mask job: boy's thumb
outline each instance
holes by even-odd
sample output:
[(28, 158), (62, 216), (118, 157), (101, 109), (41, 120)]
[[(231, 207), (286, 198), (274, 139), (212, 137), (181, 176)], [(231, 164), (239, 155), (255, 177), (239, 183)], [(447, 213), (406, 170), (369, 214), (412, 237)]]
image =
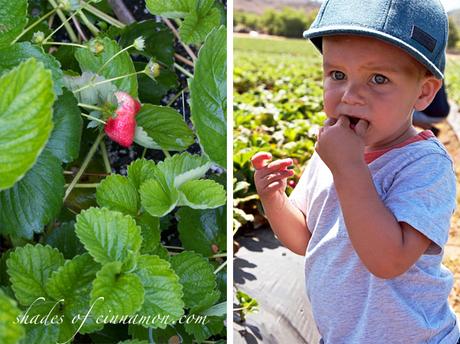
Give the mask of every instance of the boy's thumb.
[(369, 124), (366, 120), (360, 119), (356, 124), (354, 128), (355, 133), (360, 137), (363, 138), (365, 135), (368, 128)]

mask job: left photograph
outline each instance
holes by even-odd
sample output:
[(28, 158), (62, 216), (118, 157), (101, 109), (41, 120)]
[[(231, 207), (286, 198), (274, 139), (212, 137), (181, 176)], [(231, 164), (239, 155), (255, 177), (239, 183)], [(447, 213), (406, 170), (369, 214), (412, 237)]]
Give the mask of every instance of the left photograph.
[(227, 275), (227, 165), (227, 22), (227, 0), (200, 0), (178, 1), (152, 0), (127, 1), (119, 0), (0, 0), (0, 344), (106, 343), (141, 344), (164, 343), (226, 343)]

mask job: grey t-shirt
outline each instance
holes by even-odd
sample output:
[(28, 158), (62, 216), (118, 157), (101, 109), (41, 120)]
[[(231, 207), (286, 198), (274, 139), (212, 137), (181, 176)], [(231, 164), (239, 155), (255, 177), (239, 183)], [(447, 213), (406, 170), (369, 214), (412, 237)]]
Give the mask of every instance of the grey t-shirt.
[[(456, 184), (452, 161), (442, 144), (435, 137), (393, 149), (368, 164), (377, 191), (384, 203), (399, 221), (408, 223), (433, 241), (428, 249), (410, 269), (401, 275), (391, 279), (381, 279), (370, 273), (360, 260), (350, 241), (334, 185), (331, 172), (316, 153), (312, 157), (298, 184), (290, 196), (290, 201), (306, 215), (308, 227), (312, 233), (305, 255), (305, 274), (307, 295), (311, 303), (314, 317), (323, 342), (327, 344), (359, 344), (363, 343), (384, 344), (438, 343), (455, 344), (460, 336), (455, 314), (448, 303), (448, 296), (453, 286), (453, 277), (450, 271), (442, 265), (443, 248), (447, 241), (451, 218), (456, 202)], [(361, 211), (367, 211), (364, 203)]]

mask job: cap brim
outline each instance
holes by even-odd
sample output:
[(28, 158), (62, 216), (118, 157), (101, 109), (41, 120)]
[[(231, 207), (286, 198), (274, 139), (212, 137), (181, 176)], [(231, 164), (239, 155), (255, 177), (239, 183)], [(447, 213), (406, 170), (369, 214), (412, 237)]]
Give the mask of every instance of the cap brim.
[(423, 65), (438, 79), (444, 79), (444, 73), (427, 58), (407, 43), (392, 36), (375, 30), (361, 27), (349, 26), (339, 25), (341, 26), (331, 26), (319, 28), (315, 28), (307, 30), (303, 33), (303, 37), (311, 40), (318, 49), (322, 52), (322, 42), (321, 38), (324, 36), (343, 35), (354, 35), (365, 36), (379, 39), (394, 45), (402, 49)]

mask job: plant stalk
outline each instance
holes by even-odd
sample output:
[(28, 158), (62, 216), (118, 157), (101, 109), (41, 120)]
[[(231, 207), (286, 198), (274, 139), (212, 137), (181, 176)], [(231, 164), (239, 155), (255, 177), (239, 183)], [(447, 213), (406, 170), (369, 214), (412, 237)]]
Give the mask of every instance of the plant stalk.
[(79, 92), (80, 92), (85, 89), (89, 88), (106, 83), (114, 81), (128, 77), (140, 74), (144, 74), (146, 72), (143, 70), (141, 71), (139, 71), (128, 74), (121, 76), (116, 77), (109, 79), (103, 80), (95, 83), (91, 83), (84, 86), (72, 92), (76, 93)]
[(109, 161), (107, 148), (105, 144), (104, 140), (101, 140), (100, 146), (102, 154), (103, 160), (105, 166), (106, 172), (110, 175), (112, 172), (111, 166)]
[(53, 8), (53, 9), (38, 19), (32, 24), (24, 30), (22, 31), (20, 35), (15, 38), (12, 42), (11, 45), (14, 44), (23, 36), (33, 28), (57, 11), (58, 8)]
[(87, 114), (83, 113), (81, 113), (81, 116), (88, 118), (88, 119), (96, 121), (102, 124), (106, 125), (106, 122), (102, 120)]
[(95, 37), (96, 36), (99, 34), (99, 29), (91, 23), (87, 17), (83, 12), (84, 11), (79, 10), (78, 13), (83, 22), (88, 28), (92, 33)]
[(226, 266), (227, 262), (227, 260), (221, 264), (214, 272), (214, 274), (216, 274)]
[(63, 202), (65, 202), (68, 197), (75, 186), (78, 182), (81, 177), (82, 176), (94, 155), (101, 141), (104, 136), (104, 131), (100, 132), (95, 141), (91, 147), (85, 159), (82, 164), (80, 169), (74, 178), (69, 185), (69, 186), (66, 190)]
[(66, 19), (52, 32), (44, 39), (43, 44), (44, 44), (57, 32), (64, 26), (74, 17), (75, 13), (72, 13), (70, 17)]
[(190, 78), (193, 78), (193, 75), (188, 71), (181, 66), (176, 63), (174, 63), (174, 67)]
[(134, 44), (131, 45), (121, 50), (115, 54), (110, 57), (97, 71), (95, 74), (100, 74), (101, 71), (114, 59), (119, 55), (128, 50), (134, 46)]
[(92, 14), (112, 25), (118, 28), (124, 28), (126, 25), (112, 17), (101, 11), (95, 7), (83, 1), (81, 1), (81, 3), (85, 9), (89, 11)]
[(57, 42), (51, 41), (53, 42), (43, 42), (42, 45), (59, 45), (68, 46), (72, 46), (80, 48), (88, 49), (88, 47), (83, 45), (74, 43), (61, 42)]
[(75, 43), (78, 42), (78, 38), (74, 31), (72, 27), (66, 20), (66, 18), (64, 14), (57, 4), (56, 4), (55, 0), (48, 0), (48, 1), (52, 6), (53, 8), (57, 8), (57, 13), (62, 22), (66, 23), (64, 24), (65, 28), (68, 33), (71, 40), (71, 41)]

